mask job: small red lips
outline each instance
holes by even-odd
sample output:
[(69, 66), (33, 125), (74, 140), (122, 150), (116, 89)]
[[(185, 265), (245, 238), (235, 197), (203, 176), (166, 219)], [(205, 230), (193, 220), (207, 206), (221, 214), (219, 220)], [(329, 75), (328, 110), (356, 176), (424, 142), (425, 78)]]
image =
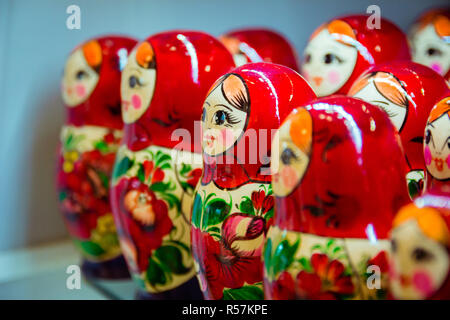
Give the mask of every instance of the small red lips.
[(440, 158), (436, 158), (434, 159), (436, 167), (439, 172), (442, 172), (443, 170), (444, 164), (444, 160)]

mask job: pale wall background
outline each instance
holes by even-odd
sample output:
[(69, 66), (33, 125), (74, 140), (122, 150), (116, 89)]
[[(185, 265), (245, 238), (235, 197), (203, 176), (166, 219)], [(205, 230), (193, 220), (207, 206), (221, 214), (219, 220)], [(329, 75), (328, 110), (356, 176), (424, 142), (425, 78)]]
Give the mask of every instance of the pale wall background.
[[(59, 82), (66, 56), (75, 45), (90, 37), (106, 33), (120, 33), (142, 38), (156, 32), (175, 28), (198, 29), (217, 35), (230, 29), (243, 26), (267, 26), (284, 33), (301, 53), (310, 34), (318, 25), (337, 15), (355, 12), (364, 12), (369, 5), (376, 4), (381, 7), (382, 16), (392, 20), (405, 30), (419, 13), (426, 8), (438, 5), (442, 6), (448, 4), (448, 0), (397, 0), (387, 1), (365, 0), (272, 0), (149, 0), (143, 1), (67, 0), (0, 0), (0, 195), (0, 250), (22, 247), (67, 237), (62, 221), (57, 210), (54, 186), (54, 152), (63, 118), (62, 102), (59, 93)], [(66, 9), (71, 3), (81, 6), (81, 30), (67, 30), (65, 22), (67, 17)]]

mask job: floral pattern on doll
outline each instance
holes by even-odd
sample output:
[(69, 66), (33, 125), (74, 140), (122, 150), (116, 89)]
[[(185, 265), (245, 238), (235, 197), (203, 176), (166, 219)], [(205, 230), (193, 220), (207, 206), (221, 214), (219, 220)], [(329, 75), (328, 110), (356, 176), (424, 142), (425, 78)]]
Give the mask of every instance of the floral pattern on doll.
[(231, 192), (227, 201), (213, 193), (197, 193), (194, 202), (192, 220), (192, 240), (198, 246), (193, 248), (193, 253), (196, 264), (200, 286), (206, 298), (211, 299), (262, 299), (263, 295), (261, 284), (262, 275), (260, 262), (265, 235), (272, 222), (274, 207), (274, 199), (270, 185), (261, 185), (252, 192), (250, 197), (244, 195), (239, 199), (233, 199)]
[[(450, 245), (450, 236), (449, 227), (437, 210), (431, 207), (419, 207), (415, 204), (410, 204), (400, 210), (393, 223), (393, 229), (391, 235), (392, 254), (390, 266), (390, 278), (392, 294), (399, 299), (425, 299), (432, 298), (435, 293), (441, 288), (448, 275), (450, 263), (448, 252)], [(441, 209), (448, 216), (450, 213), (449, 209)]]
[(448, 97), (438, 103), (432, 110), (429, 117), (425, 131), (425, 137), (424, 152), (425, 162), (428, 171), (432, 177), (438, 180), (448, 180), (450, 177), (450, 98)]
[(118, 227), (123, 253), (136, 281), (140, 284), (141, 288), (150, 292), (157, 292), (172, 289), (192, 278), (195, 272), (191, 256), (189, 233), (189, 226), (190, 214), (182, 210), (184, 193), (188, 192), (198, 182), (200, 175), (197, 168), (189, 164), (183, 163), (178, 167), (172, 152), (165, 148), (153, 146), (138, 152), (132, 152), (123, 145), (118, 154), (118, 158), (113, 175), (112, 201), (118, 202), (112, 207), (121, 209), (114, 213), (119, 222)]
[(127, 64), (122, 72), (121, 83), (122, 110), (123, 120), (127, 125), (138, 120), (145, 112), (148, 108), (152, 99), (154, 93), (156, 81), (156, 62), (153, 49), (149, 42), (145, 41), (137, 46), (130, 54)]
[(319, 97), (329, 95), (339, 90), (346, 82), (350, 77), (356, 64), (358, 53), (356, 36), (351, 26), (342, 20), (334, 20), (328, 24), (319, 28), (312, 36), (304, 52), (304, 63), (302, 67), (302, 71), (305, 77), (311, 85), (314, 91)]
[(449, 42), (450, 32), (450, 19), (446, 16), (431, 11), (429, 14), (424, 16), (423, 20), (416, 26), (412, 33), (411, 40), (413, 59), (413, 61), (420, 63), (429, 67), (445, 77), (449, 70), (450, 66), (450, 46)]
[(64, 103), (69, 107), (74, 107), (87, 100), (95, 88), (99, 80), (99, 73), (102, 61), (102, 50), (100, 44), (93, 39), (74, 51), (69, 57), (66, 63), (61, 87)]

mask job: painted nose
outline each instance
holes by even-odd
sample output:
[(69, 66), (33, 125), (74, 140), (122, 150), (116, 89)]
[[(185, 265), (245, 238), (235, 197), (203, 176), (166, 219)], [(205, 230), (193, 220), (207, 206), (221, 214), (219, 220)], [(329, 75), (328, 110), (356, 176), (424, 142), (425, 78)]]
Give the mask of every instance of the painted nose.
[(321, 77), (313, 77), (313, 79), (314, 83), (318, 86), (320, 86), (323, 80), (323, 78)]
[(70, 95), (72, 95), (72, 91), (73, 91), (71, 87), (67, 87), (66, 91), (67, 89), (67, 94)]

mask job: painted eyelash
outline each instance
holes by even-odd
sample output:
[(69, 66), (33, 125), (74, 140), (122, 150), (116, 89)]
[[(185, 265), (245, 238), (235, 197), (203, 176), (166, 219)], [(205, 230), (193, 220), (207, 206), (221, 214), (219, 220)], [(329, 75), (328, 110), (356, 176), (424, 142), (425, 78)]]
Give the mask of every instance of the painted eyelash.
[(241, 122), (238, 118), (225, 111), (224, 111), (225, 113), (227, 122), (231, 124), (236, 124), (240, 122)]

